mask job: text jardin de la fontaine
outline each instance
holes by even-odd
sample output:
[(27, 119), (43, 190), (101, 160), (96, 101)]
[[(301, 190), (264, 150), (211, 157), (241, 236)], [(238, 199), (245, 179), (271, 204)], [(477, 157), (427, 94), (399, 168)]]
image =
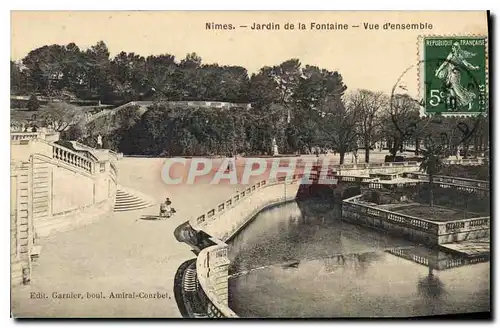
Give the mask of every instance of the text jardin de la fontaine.
[(364, 22), (357, 25), (350, 25), (348, 24), (335, 22), (331, 23), (319, 23), (313, 22), (307, 23), (290, 23), (290, 22), (282, 24), (273, 22), (263, 23), (258, 23), (254, 22), (248, 25), (242, 25), (244, 24), (237, 25), (230, 23), (222, 23), (208, 22), (204, 24), (206, 30), (235, 30), (237, 27), (241, 29), (262, 30), (315, 30), (319, 31), (324, 30), (347, 30), (351, 28), (360, 28), (366, 30), (429, 30), (433, 28), (432, 24), (427, 22), (395, 23), (390, 22), (376, 23), (370, 23)]

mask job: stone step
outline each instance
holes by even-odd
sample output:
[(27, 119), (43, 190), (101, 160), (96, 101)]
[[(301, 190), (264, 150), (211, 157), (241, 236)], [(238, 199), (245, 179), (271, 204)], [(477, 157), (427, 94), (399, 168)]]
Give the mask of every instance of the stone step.
[(130, 207), (114, 207), (114, 211), (117, 212), (128, 211), (132, 211), (147, 208), (153, 206), (149, 204), (143, 204), (145, 205)]
[(114, 207), (114, 211), (118, 212), (121, 211), (132, 211), (145, 208), (150, 207), (154, 205), (154, 200), (138, 191), (129, 188), (118, 186), (117, 189)]
[(125, 204), (131, 204), (142, 203), (150, 203), (150, 204), (154, 203), (149, 200), (140, 198), (134, 198), (136, 199), (119, 200), (115, 200), (115, 204), (120, 204), (118, 205)]
[(119, 201), (134, 201), (138, 199), (143, 199), (141, 198), (136, 196), (130, 195), (126, 196), (124, 196), (118, 197), (117, 195), (116, 200)]
[(132, 199), (116, 199), (115, 202), (116, 205), (120, 204), (121, 205), (130, 205), (142, 203), (149, 203), (148, 201), (138, 198), (134, 198)]
[(152, 204), (144, 202), (145, 203), (131, 204), (133, 205), (123, 204), (115, 205), (114, 208), (114, 210), (133, 210), (141, 208), (151, 207), (152, 205)]
[(149, 198), (143, 197), (136, 195), (129, 195), (127, 196), (126, 197), (124, 196), (114, 198), (117, 200), (124, 201), (134, 201), (138, 199), (146, 201), (152, 201)]

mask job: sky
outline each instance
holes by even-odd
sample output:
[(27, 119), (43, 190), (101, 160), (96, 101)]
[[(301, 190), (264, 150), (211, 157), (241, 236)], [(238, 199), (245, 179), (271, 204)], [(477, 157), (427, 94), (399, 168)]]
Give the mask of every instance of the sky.
[[(487, 35), (487, 17), (485, 11), (437, 12), (364, 12), (360, 11), (342, 12), (298, 11), (280, 12), (274, 11), (220, 12), (102, 11), (43, 11), (38, 12), (14, 11), (11, 15), (11, 60), (21, 60), (28, 52), (43, 45), (76, 43), (82, 50), (103, 39), (113, 56), (122, 51), (137, 53), (144, 56), (166, 53), (174, 55), (180, 61), (187, 53), (195, 52), (202, 57), (204, 63), (217, 63), (223, 65), (237, 65), (245, 67), (250, 73), (257, 72), (263, 65), (272, 66), (291, 58), (298, 58), (302, 64), (314, 65), (331, 70), (337, 70), (341, 73), (348, 88), (353, 89), (361, 88), (389, 93), (403, 72), (408, 69), (399, 83), (413, 95), (418, 94), (418, 49), (419, 35)], [(385, 23), (413, 23), (432, 24), (432, 29), (414, 30), (383, 30)], [(348, 30), (311, 30), (309, 25), (313, 22), (320, 24), (348, 24)], [(271, 23), (280, 24), (281, 30), (250, 30), (252, 23), (266, 24)], [(236, 28), (232, 30), (206, 30), (206, 22), (221, 24), (233, 24)], [(379, 30), (365, 30), (365, 24), (379, 24)], [(284, 30), (286, 22), (294, 24), (294, 30)], [(306, 24), (307, 30), (298, 30), (298, 22)]]

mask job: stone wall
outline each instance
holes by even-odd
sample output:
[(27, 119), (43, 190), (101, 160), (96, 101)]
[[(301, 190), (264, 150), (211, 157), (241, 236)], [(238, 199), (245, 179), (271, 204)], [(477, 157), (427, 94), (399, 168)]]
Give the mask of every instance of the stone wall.
[(240, 191), (229, 199), (199, 216), (189, 221), (191, 227), (195, 230), (204, 232), (211, 236), (211, 240), (214, 245), (201, 250), (197, 258), (196, 268), (198, 281), (208, 300), (209, 307), (213, 310), (207, 312), (209, 316), (232, 318), (238, 317), (228, 306), (228, 270), (230, 262), (228, 256), (228, 246), (225, 242), (237, 233), (256, 216), (258, 212), (268, 207), (295, 199), (300, 183), (297, 176), (287, 181), (283, 177), (273, 181), (261, 181)]
[[(80, 153), (40, 139), (31, 139), (12, 143), (11, 147), (13, 155), (11, 159), (11, 250), (12, 284), (29, 281), (29, 274), (32, 256), (36, 256), (38, 251), (33, 251), (37, 237), (43, 237), (59, 231), (71, 229), (87, 224), (112, 213), (116, 192), (116, 167), (113, 162), (115, 157), (97, 159), (91, 156), (84, 156)], [(20, 278), (19, 272), (24, 272), (24, 279)]]
[(370, 204), (359, 200), (363, 195), (359, 195), (354, 197), (344, 200), (342, 204), (342, 218), (346, 220), (390, 233), (401, 235), (413, 240), (423, 242), (429, 245), (437, 245), (454, 242), (486, 237), (490, 235), (490, 217), (481, 217), (443, 222), (438, 222), (394, 212), (384, 209), (379, 208), (374, 204)]
[(373, 173), (384, 173), (388, 174), (393, 173), (398, 173), (415, 172), (419, 171), (420, 167), (418, 162), (397, 162), (391, 163), (372, 163), (350, 164), (345, 164), (338, 167), (337, 175), (344, 176), (367, 176)]
[(19, 162), (17, 163), (11, 163), (11, 168), (10, 181), (11, 185), (10, 190), (11, 195), (10, 210), (10, 218), (11, 226), (10, 230), (11, 246), (11, 284), (29, 283), (31, 270), (30, 252), (34, 243), (33, 214), (30, 210), (30, 205), (32, 202), (32, 189), (30, 183), (30, 163), (26, 162)]
[(94, 181), (91, 176), (68, 168), (63, 166), (55, 166), (50, 163), (44, 162), (48, 166), (47, 169), (51, 176), (49, 183), (52, 185), (51, 192), (52, 210), (51, 214), (57, 216), (69, 211), (73, 211), (79, 208), (86, 207), (93, 204), (97, 185), (100, 181)]
[[(223, 241), (225, 241), (236, 233), (253, 218), (253, 216), (264, 208), (268, 206), (295, 199), (300, 185), (299, 183), (288, 184), (263, 181), (236, 194), (225, 202), (220, 204), (215, 208), (207, 212), (205, 216), (205, 220), (201, 224), (196, 220), (190, 221), (191, 226), (197, 230), (202, 230), (211, 236)], [(267, 183), (264, 185), (258, 185), (263, 182)], [(210, 214), (215, 213), (215, 215)]]
[(59, 140), (60, 134), (59, 132), (51, 131), (47, 131), (43, 130), (45, 131), (35, 132), (12, 132), (10, 133), (11, 143), (15, 143), (19, 144), (22, 141), (32, 140), (39, 139), (45, 140), (49, 142), (54, 142), (58, 140)]

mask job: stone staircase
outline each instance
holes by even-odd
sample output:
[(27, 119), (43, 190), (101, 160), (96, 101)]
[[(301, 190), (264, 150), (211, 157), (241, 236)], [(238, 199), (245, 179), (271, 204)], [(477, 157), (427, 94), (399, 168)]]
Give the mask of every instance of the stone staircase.
[(116, 198), (114, 208), (114, 212), (129, 211), (137, 210), (153, 206), (156, 202), (148, 196), (141, 193), (135, 190), (130, 189), (122, 186), (117, 186)]

